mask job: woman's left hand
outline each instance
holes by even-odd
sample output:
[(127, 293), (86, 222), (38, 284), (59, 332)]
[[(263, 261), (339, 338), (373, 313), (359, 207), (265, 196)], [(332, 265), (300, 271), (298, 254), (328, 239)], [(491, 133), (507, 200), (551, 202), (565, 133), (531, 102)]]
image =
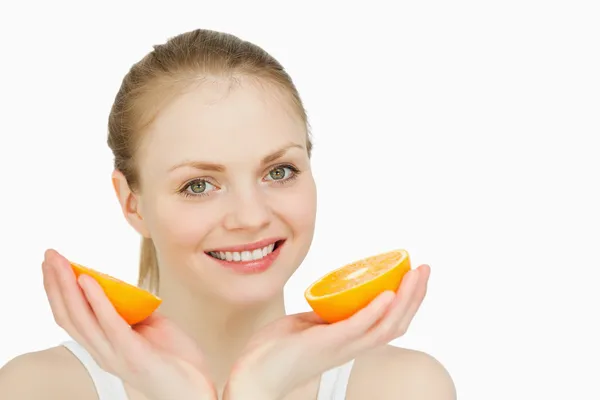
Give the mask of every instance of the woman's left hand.
[(424, 299), (430, 272), (429, 266), (424, 265), (406, 274), (397, 293), (389, 292), (382, 293), (367, 306), (346, 320), (331, 324), (325, 322), (312, 312), (290, 315), (276, 321), (261, 329), (252, 339), (233, 369), (225, 391), (225, 399), (247, 398), (249, 394), (254, 397), (269, 400), (280, 399), (295, 388), (328, 370), (351, 360), (367, 350), (386, 344), (404, 334)]

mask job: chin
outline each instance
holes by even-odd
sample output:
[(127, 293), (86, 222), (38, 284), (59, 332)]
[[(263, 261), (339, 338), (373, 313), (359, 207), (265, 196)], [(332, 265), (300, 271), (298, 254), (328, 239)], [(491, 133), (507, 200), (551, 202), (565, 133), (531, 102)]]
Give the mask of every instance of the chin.
[(267, 304), (280, 298), (283, 294), (283, 286), (276, 287), (275, 288), (271, 282), (271, 288), (262, 288), (258, 287), (254, 288), (239, 289), (234, 292), (222, 293), (221, 296), (223, 302), (237, 308), (251, 308)]

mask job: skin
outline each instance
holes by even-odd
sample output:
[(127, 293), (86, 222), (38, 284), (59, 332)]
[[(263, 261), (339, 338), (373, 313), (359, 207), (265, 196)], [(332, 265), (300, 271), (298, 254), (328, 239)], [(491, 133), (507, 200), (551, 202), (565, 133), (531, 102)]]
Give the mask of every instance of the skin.
[[(281, 92), (244, 78), (236, 87), (223, 80), (191, 89), (163, 109), (146, 134), (137, 158), (140, 175), (140, 189), (133, 192), (119, 171), (113, 172), (113, 184), (126, 219), (140, 234), (153, 239), (159, 256), (161, 309), (146, 323), (130, 329), (118, 318), (95, 282), (84, 277), (77, 283), (64, 257), (52, 250), (46, 253), (43, 268), (46, 291), (57, 323), (89, 350), (104, 368), (123, 378), (131, 400), (162, 399), (177, 391), (177, 398), (213, 399), (217, 398), (316, 399), (320, 372), (351, 359), (356, 359), (348, 390), (348, 398), (448, 400), (457, 398), (453, 382), (444, 367), (428, 354), (387, 345), (390, 341), (404, 334), (424, 298), (430, 271), (425, 265), (407, 274), (398, 293), (386, 293), (352, 318), (333, 325), (324, 324), (312, 313), (285, 316), (283, 286), (305, 258), (312, 241), (316, 214), (316, 190), (305, 145), (306, 131)], [(80, 364), (65, 348), (57, 347), (16, 357), (0, 370), (0, 398), (52, 399), (74, 398), (97, 399), (91, 380)], [(208, 250), (248, 243), (271, 237), (287, 239), (273, 267), (258, 274), (240, 274), (224, 268), (204, 253)], [(201, 197), (185, 184), (199, 178), (206, 180), (194, 189), (205, 189)], [(296, 371), (292, 378), (280, 373), (284, 364)], [(165, 390), (165, 382), (174, 382)]]

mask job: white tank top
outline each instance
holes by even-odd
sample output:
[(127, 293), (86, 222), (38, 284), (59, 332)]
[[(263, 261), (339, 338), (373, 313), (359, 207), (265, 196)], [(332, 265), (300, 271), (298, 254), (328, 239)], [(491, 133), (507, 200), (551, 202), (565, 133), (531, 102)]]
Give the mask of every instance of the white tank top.
[[(73, 353), (85, 367), (93, 382), (98, 395), (98, 400), (128, 400), (123, 382), (117, 377), (101, 369), (84, 347), (74, 341), (68, 341), (61, 344)], [(321, 377), (317, 400), (345, 400), (348, 383), (354, 361), (353, 360), (345, 364), (325, 372)]]

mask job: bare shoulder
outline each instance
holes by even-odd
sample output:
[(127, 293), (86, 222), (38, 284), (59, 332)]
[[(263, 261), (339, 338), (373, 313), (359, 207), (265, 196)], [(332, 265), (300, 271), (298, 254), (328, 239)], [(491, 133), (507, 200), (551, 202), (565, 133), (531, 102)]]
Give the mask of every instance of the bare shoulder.
[(83, 400), (97, 400), (92, 380), (78, 360), (65, 347), (59, 346), (36, 352), (28, 353), (18, 356), (11, 360), (0, 369), (0, 399), (46, 399), (50, 400), (55, 399), (75, 398)]
[(392, 345), (388, 345), (373, 350), (356, 359), (350, 379), (348, 390), (348, 400), (374, 398), (382, 400), (404, 398), (414, 400), (456, 400), (456, 392), (454, 383), (447, 370), (438, 360), (424, 352), (400, 348)]

